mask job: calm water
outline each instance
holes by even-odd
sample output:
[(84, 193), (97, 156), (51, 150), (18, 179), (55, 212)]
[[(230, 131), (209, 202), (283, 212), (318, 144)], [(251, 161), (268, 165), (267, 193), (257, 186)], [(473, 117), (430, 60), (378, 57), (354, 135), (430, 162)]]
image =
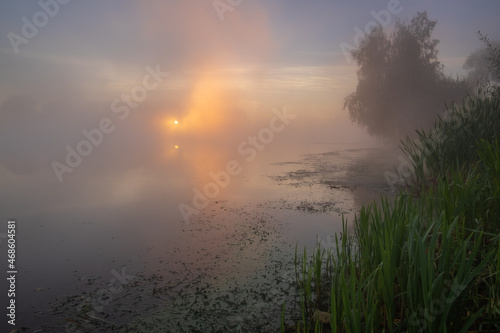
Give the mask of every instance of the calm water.
[[(390, 193), (383, 174), (398, 163), (398, 151), (379, 148), (367, 148), (357, 144), (329, 144), (297, 148), (292, 151), (271, 147), (261, 152), (251, 161), (239, 154), (205, 148), (193, 150), (183, 147), (171, 151), (167, 163), (148, 168), (138, 167), (132, 170), (102, 174), (78, 169), (61, 184), (43, 175), (2, 180), (11, 193), (3, 192), (1, 200), (2, 220), (17, 218), (18, 268), (17, 297), (19, 326), (55, 332), (107, 331), (112, 324), (128, 325), (136, 330), (209, 331), (218, 329), (235, 331), (276, 329), (279, 325), (280, 306), (285, 298), (293, 303), (291, 262), (295, 245), (313, 247), (319, 238), (326, 247), (332, 234), (341, 230), (342, 213), (350, 223), (361, 204)], [(229, 168), (234, 175), (225, 175), (229, 161), (233, 161)], [(183, 203), (184, 216), (178, 208)]]

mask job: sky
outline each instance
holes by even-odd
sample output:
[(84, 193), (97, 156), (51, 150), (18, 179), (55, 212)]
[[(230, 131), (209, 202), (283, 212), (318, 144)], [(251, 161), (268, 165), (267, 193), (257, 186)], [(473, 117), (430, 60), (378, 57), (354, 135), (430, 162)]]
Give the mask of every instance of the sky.
[[(29, 177), (44, 179), (44, 184), (56, 184), (67, 179), (88, 175), (114, 174), (118, 170), (133, 170), (146, 165), (164, 167), (178, 151), (188, 146), (207, 147), (191, 157), (193, 166), (209, 163), (210, 157), (219, 154), (208, 147), (233, 149), (251, 134), (268, 125), (274, 110), (283, 110), (296, 116), (291, 125), (274, 141), (291, 146), (302, 143), (368, 141), (374, 140), (349, 120), (347, 111), (342, 108), (344, 99), (356, 86), (356, 65), (343, 52), (341, 45), (356, 45), (357, 31), (363, 31), (377, 20), (390, 32), (396, 19), (404, 20), (425, 9), (431, 19), (438, 21), (434, 36), (440, 40), (439, 57), (449, 75), (463, 75), (462, 66), (467, 56), (482, 45), (477, 36), (478, 30), (494, 39), (500, 39), (500, 1), (353, 1), (245, 0), (95, 1), (41, 0), (37, 1), (2, 1), (0, 5), (0, 182), (8, 185)], [(68, 161), (68, 153), (79, 150), (89, 156), (72, 157), (73, 168)]]

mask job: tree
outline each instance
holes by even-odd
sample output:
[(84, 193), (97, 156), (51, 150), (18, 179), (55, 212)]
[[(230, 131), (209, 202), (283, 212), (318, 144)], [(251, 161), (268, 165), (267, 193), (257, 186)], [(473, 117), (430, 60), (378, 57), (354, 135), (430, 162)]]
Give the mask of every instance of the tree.
[(469, 89), (465, 79), (455, 79), (445, 76), (443, 72), (443, 66), (437, 58), (438, 53), (437, 46), (439, 41), (431, 37), (437, 22), (429, 20), (426, 12), (419, 13), (409, 22), (397, 21), (393, 33), (388, 37), (380, 25), (372, 30), (361, 42), (358, 49), (352, 51), (351, 55), (358, 65), (358, 84), (355, 92), (345, 98), (344, 109), (348, 108), (351, 119), (367, 129), (370, 134), (381, 136), (398, 136), (411, 134), (417, 128), (426, 128), (432, 125), (437, 115), (443, 111), (446, 102), (463, 98)]
[(500, 84), (500, 42), (496, 41), (490, 41), (488, 37), (481, 34), (481, 32), (478, 32), (479, 38), (483, 43), (484, 47), (473, 52), (466, 60), (463, 67), (468, 71), (468, 80), (473, 84), (479, 83), (487, 85), (492, 84)]

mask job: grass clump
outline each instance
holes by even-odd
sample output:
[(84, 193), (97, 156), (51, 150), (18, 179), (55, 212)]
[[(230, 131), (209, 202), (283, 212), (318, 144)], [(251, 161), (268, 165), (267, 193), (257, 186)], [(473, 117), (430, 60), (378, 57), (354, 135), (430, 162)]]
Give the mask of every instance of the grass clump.
[(401, 142), (403, 151), (411, 162), (412, 166), (409, 176), (404, 177), (409, 185), (413, 185), (415, 190), (420, 191), (425, 186), (437, 185), (438, 179), (450, 176), (453, 171), (468, 172), (474, 167), (477, 161), (477, 152), (479, 141), (485, 141), (492, 144), (499, 139), (500, 131), (500, 92), (496, 90), (480, 91), (477, 96), (470, 96), (464, 100), (462, 105), (452, 105), (443, 116), (438, 118), (433, 129), (429, 131), (423, 131), (417, 130), (418, 138), (414, 140), (408, 137)]
[[(300, 296), (301, 320), (292, 330), (298, 332), (434, 332), (500, 331), (500, 155), (499, 139), (500, 127), (500, 112), (498, 96), (484, 95), (479, 97), (471, 97), (462, 106), (452, 109), (452, 117), (448, 119), (440, 118), (432, 132), (418, 132), (419, 141), (403, 141), (403, 149), (413, 162), (412, 179), (415, 192), (402, 192), (392, 201), (382, 198), (381, 203), (363, 206), (354, 222), (353, 229), (344, 224), (342, 236), (335, 236), (334, 249), (321, 249), (320, 244), (310, 258), (305, 250), (300, 254), (296, 251), (295, 260), (297, 284)], [(319, 322), (314, 314), (318, 310), (329, 312), (329, 323)], [(283, 310), (282, 323), (286, 314)]]

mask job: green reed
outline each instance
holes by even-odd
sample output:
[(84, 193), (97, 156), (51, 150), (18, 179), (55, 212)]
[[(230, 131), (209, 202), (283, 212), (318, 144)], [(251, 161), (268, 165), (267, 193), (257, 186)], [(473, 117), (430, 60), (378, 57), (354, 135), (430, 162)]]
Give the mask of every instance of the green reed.
[(433, 129), (427, 131), (417, 130), (417, 139), (407, 138), (400, 143), (403, 151), (410, 160), (412, 165), (411, 176), (405, 178), (409, 184), (413, 184), (418, 190), (432, 182), (436, 183), (439, 178), (448, 176), (450, 171), (458, 169), (467, 171), (476, 162), (478, 142), (482, 140), (493, 144), (500, 136), (500, 99), (497, 93), (491, 93), (480, 91), (477, 96), (468, 96), (461, 105), (452, 104), (448, 109), (445, 117), (438, 117)]
[[(413, 176), (420, 196), (402, 192), (393, 200), (382, 198), (381, 202), (363, 206), (350, 227), (344, 219), (342, 235), (335, 235), (334, 248), (322, 249), (319, 244), (310, 257), (305, 249), (300, 256), (296, 247), (295, 260), (301, 319), (294, 332), (397, 332), (496, 331), (500, 329), (500, 150), (498, 142), (500, 109), (496, 98), (484, 97), (471, 98), (460, 108), (456, 109), (458, 116), (450, 118), (453, 124), (439, 120), (434, 131), (438, 130), (445, 134), (437, 136), (428, 132), (419, 132), (420, 142), (406, 140), (404, 148), (414, 162), (422, 161), (414, 165)], [(330, 313), (330, 324), (320, 324), (313, 315), (318, 310)], [(282, 311), (282, 323), (286, 314)]]

